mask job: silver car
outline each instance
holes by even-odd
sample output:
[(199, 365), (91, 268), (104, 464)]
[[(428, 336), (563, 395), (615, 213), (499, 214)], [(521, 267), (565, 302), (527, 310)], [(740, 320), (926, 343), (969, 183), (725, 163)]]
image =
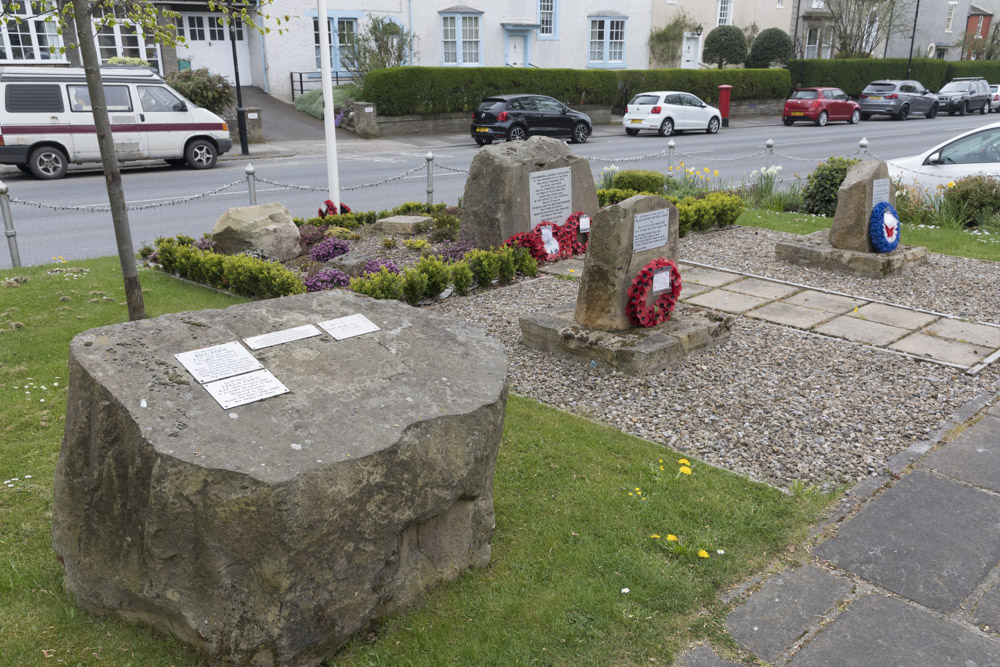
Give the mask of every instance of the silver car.
[(990, 85), (991, 92), (989, 112), (994, 112), (1000, 110), (1000, 88), (997, 84)]
[(912, 80), (878, 80), (866, 86), (859, 98), (861, 109), (861, 120), (867, 120), (877, 114), (888, 115), (897, 120), (904, 120), (912, 114), (922, 114), (929, 118), (933, 118), (938, 114), (939, 104), (937, 97), (928, 91), (920, 82)]

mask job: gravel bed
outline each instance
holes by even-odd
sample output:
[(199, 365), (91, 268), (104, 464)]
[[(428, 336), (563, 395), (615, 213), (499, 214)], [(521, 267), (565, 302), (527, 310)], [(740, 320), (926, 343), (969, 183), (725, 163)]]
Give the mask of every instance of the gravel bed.
[[(920, 440), (979, 392), (1000, 388), (1000, 372), (993, 366), (974, 378), (952, 369), (740, 317), (727, 341), (715, 349), (693, 357), (657, 375), (634, 378), (603, 366), (594, 367), (561, 359), (521, 346), (518, 316), (575, 299), (577, 282), (544, 277), (463, 298), (452, 297), (432, 307), (435, 311), (483, 324), (491, 335), (503, 342), (509, 355), (513, 391), (602, 422), (752, 478), (787, 488), (795, 480), (826, 486), (857, 481), (883, 472), (888, 458)], [(773, 244), (783, 233), (741, 228), (681, 239), (680, 257), (722, 267), (994, 322), (1000, 320), (1000, 268), (992, 263), (933, 255), (930, 265), (899, 278), (876, 280), (839, 276), (777, 263), (773, 258)]]

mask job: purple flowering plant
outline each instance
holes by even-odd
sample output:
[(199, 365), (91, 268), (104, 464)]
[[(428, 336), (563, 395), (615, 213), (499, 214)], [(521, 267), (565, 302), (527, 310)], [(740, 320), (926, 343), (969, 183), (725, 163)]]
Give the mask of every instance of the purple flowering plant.
[(369, 259), (365, 264), (361, 275), (375, 274), (379, 273), (384, 266), (390, 273), (399, 274), (402, 272), (397, 265), (391, 260), (375, 259)]
[(350, 282), (350, 277), (344, 272), (335, 268), (327, 268), (321, 270), (314, 275), (307, 277), (303, 280), (308, 292), (314, 292), (332, 289), (338, 287), (346, 287)]
[(350, 249), (350, 245), (347, 241), (336, 238), (329, 238), (314, 245), (310, 251), (310, 255), (313, 260), (320, 262), (324, 262), (347, 253)]

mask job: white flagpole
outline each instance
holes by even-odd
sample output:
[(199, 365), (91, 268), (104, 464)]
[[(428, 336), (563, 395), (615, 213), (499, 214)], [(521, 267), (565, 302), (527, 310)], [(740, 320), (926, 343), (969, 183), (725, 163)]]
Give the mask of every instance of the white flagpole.
[(323, 99), (329, 198), (336, 206), (336, 213), (340, 212), (341, 201), (339, 195), (339, 178), (336, 151), (336, 138), (335, 115), (332, 88), (330, 30), (330, 23), (327, 14), (327, 0), (317, 0), (317, 9), (319, 28), (320, 56), (320, 63)]

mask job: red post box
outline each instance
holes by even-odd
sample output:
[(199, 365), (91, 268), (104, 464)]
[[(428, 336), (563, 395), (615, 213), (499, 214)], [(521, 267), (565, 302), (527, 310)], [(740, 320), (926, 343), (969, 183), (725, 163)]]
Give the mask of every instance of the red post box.
[(721, 123), (722, 127), (729, 127), (730, 96), (732, 87), (732, 85), (719, 85), (719, 107), (722, 118)]

